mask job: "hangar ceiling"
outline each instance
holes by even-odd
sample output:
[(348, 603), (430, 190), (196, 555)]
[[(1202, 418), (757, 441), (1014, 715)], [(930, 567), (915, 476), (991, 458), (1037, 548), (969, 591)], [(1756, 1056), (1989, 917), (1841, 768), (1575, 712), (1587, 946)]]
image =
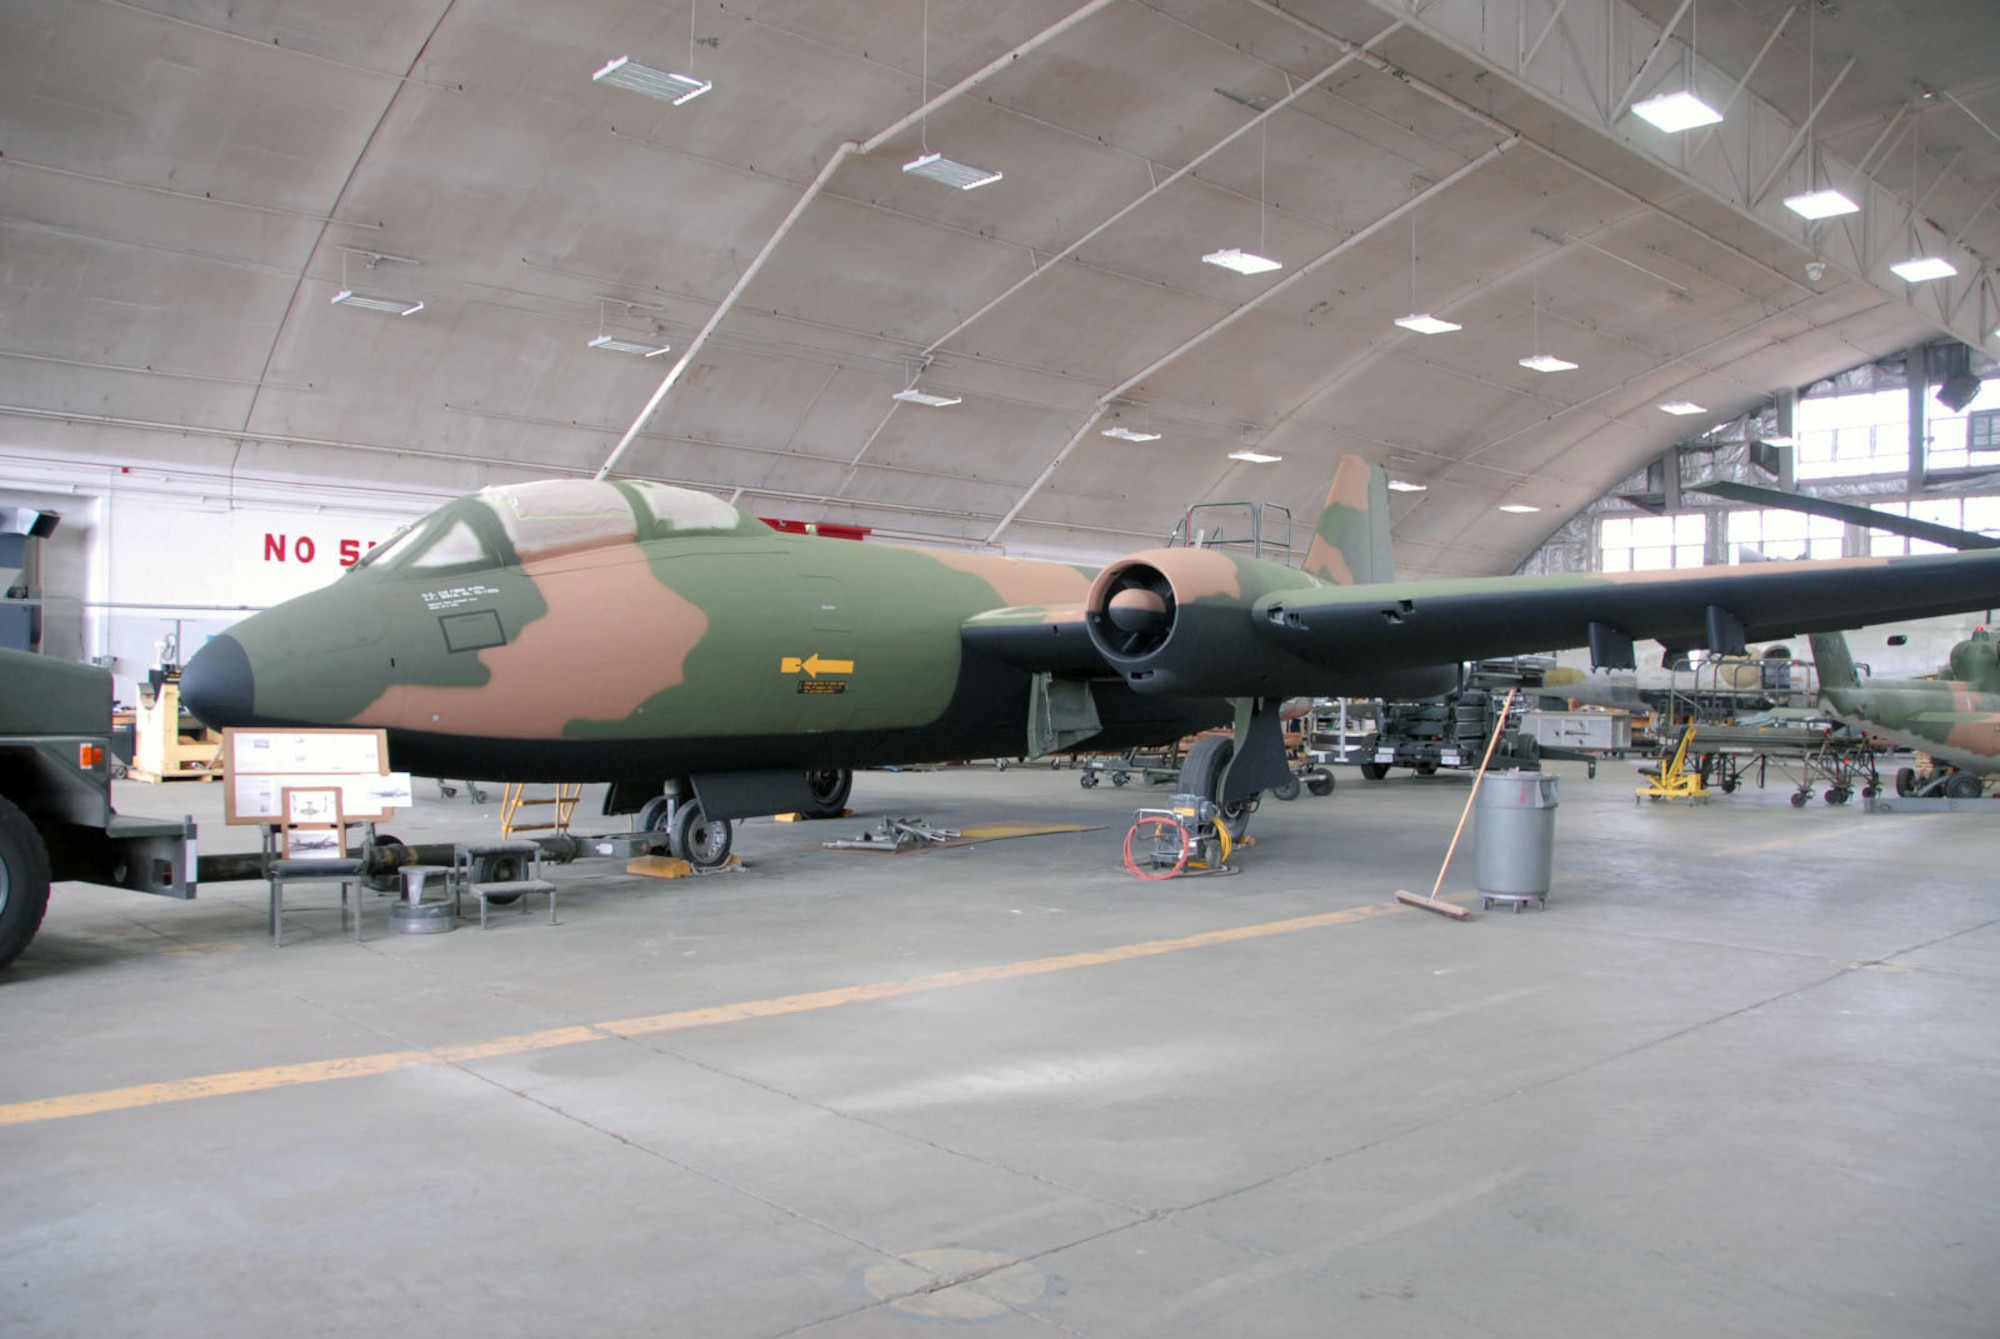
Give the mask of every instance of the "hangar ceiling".
[[(224, 479), (309, 481), (330, 495), (363, 482), (439, 492), (600, 469), (714, 490), (762, 514), (867, 525), (897, 537), (1095, 556), (1156, 542), (1190, 501), (1250, 496), (1312, 515), (1338, 454), (1356, 450), (1424, 488), (1395, 498), (1398, 561), (1417, 576), (1510, 572), (1571, 515), (1669, 446), (1794, 386), (1947, 331), (1993, 351), (2000, 230), (2000, 7), (1983, 0), (1705, 0), (647, 0), (8, 0), (0, 20), (0, 453)], [(1728, 118), (1712, 130), (1663, 135), (1627, 108), (1690, 82)], [(623, 55), (714, 84), (678, 107), (591, 78)], [(1005, 175), (965, 192), (903, 171), (924, 151)], [(1840, 186), (1861, 212), (1810, 225), (1782, 206), (1807, 186)], [(1907, 285), (1886, 268), (1916, 252), (1949, 255), (1956, 277)], [(1275, 257), (1283, 269), (1244, 276), (1202, 262), (1224, 247)], [(332, 304), (342, 289), (424, 303), (404, 317)], [(673, 349), (654, 359), (588, 347), (602, 333)], [(642, 431), (620, 441), (682, 358), (685, 368)], [(1392, 322), (1431, 312), (1464, 328), (1427, 337)], [(960, 403), (935, 409), (890, 398), (910, 385)], [(1518, 363), (1538, 351), (1579, 365), (1546, 375)], [(1685, 419), (1659, 411), (1671, 399), (1707, 408)]]

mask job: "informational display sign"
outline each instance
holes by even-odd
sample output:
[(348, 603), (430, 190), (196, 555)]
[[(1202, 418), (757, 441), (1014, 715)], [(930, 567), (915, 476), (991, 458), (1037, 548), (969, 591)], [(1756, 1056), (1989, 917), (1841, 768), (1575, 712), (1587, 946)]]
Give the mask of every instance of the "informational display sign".
[(225, 821), (233, 825), (284, 824), (286, 789), (337, 790), (344, 822), (384, 821), (395, 809), (412, 804), (412, 780), (408, 773), (388, 773), (385, 730), (269, 730), (225, 729), (224, 754), (226, 768)]

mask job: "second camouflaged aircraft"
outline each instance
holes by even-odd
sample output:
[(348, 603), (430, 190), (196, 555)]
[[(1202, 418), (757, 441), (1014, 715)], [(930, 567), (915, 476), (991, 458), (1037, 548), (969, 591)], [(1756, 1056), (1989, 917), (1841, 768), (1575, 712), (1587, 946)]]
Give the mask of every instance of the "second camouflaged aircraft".
[(1980, 776), (2000, 771), (2000, 642), (1989, 630), (1980, 629), (1950, 650), (1950, 678), (1862, 678), (1857, 672), (1845, 639), (1836, 633), (1811, 638), (1820, 679), (1820, 702), (1836, 719), (1879, 739), (1927, 754), (1937, 766), (1921, 780), (1915, 768), (1900, 768), (1895, 781), (1898, 795), (1963, 799), (1978, 798), (1984, 789)]
[(2000, 552), (1563, 577), (1398, 581), (1392, 578), (1386, 480), (1378, 466), (1344, 459), (1302, 569), (1203, 547), (1138, 552), (1095, 573), (1075, 566), (784, 534), (703, 493), (646, 482), (553, 481), (491, 488), (447, 505), (374, 551), (332, 585), (245, 620), (204, 647), (184, 669), (181, 700), (210, 726), (386, 728), (395, 767), (417, 773), (521, 781), (612, 782), (606, 808), (667, 828), (673, 853), (707, 866), (727, 857), (731, 819), (784, 811), (838, 811), (855, 767), (1158, 744), (1233, 717), (1235, 730), (1190, 750), (1181, 783), (1239, 816), (1286, 776), (1277, 704), (1293, 695), (1420, 696), (1450, 689), (1461, 661), (1588, 645), (1597, 666), (1631, 666), (1633, 638), (1739, 653), (1745, 641), (2000, 604)]

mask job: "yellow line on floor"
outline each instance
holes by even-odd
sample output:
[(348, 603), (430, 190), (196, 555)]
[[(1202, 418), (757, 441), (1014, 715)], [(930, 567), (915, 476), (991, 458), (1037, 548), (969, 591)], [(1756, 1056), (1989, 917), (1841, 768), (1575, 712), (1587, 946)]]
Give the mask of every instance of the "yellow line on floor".
[(424, 1066), (460, 1064), (620, 1037), (631, 1038), (795, 1014), (1104, 965), (1352, 923), (1410, 910), (1401, 904), (1388, 903), (1097, 950), (933, 974), (901, 981), (881, 982), (586, 1025), (573, 1026), (427, 1050), (407, 1050), (247, 1070), (0, 1105), (0, 1127), (375, 1075)]

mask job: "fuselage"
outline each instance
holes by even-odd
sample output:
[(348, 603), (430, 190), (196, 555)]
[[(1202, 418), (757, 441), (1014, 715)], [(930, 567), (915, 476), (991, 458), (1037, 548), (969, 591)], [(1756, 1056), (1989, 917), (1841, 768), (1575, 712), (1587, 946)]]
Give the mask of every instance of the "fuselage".
[[(1068, 565), (783, 534), (710, 496), (650, 483), (558, 481), (490, 489), (447, 505), (379, 548), (332, 585), (245, 620), (200, 651), (183, 671), (182, 700), (210, 726), (385, 728), (392, 761), (402, 771), (500, 780), (633, 781), (719, 770), (812, 769), (1025, 754), (1032, 676), (961, 646), (960, 623), (986, 609), (1081, 601), (1093, 573)], [(1111, 749), (1170, 739), (1220, 717), (1221, 704), (1143, 699), (1108, 678), (1090, 686), (1104, 728), (1086, 747)]]
[(1858, 686), (1822, 689), (1821, 702), (1836, 718), (1869, 734), (1927, 754), (1954, 767), (1977, 773), (2000, 771), (2000, 694), (1983, 692), (1963, 680), (1881, 680)]

